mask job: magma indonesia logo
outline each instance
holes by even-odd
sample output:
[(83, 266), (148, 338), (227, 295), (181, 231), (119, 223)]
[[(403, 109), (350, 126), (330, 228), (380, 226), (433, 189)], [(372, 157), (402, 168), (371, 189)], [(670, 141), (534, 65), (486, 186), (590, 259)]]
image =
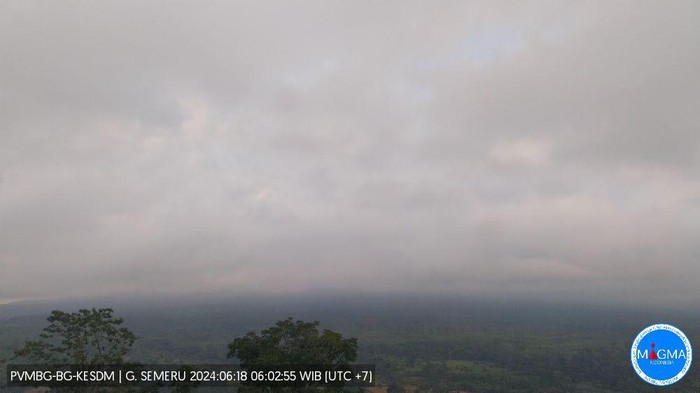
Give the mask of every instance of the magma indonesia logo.
[(680, 380), (689, 370), (692, 360), (692, 348), (688, 339), (682, 331), (675, 327), (667, 324), (655, 324), (644, 329), (636, 337), (631, 348), (631, 360), (635, 371), (642, 379), (651, 384), (659, 386), (664, 386), (672, 384)]

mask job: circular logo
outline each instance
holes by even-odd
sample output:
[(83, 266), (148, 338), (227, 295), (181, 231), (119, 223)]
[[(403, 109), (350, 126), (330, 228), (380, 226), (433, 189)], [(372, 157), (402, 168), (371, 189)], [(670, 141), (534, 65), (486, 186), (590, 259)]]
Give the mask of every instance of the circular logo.
[(689, 370), (692, 360), (692, 348), (688, 339), (682, 331), (675, 327), (667, 324), (654, 324), (641, 331), (636, 337), (631, 348), (631, 361), (635, 371), (642, 379), (651, 384), (659, 386), (670, 385), (680, 380)]

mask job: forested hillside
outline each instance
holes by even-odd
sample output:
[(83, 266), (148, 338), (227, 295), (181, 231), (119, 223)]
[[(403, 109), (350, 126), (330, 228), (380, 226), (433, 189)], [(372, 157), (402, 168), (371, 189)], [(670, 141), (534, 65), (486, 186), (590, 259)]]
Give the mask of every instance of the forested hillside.
[[(373, 301), (356, 298), (305, 298), (295, 299), (184, 300), (175, 302), (115, 302), (111, 305), (138, 337), (130, 355), (130, 359), (150, 363), (223, 363), (235, 361), (227, 358), (227, 343), (249, 331), (257, 331), (287, 317), (321, 321), (321, 326), (358, 339), (358, 363), (375, 363), (383, 385), (399, 391), (538, 392), (642, 392), (655, 390), (635, 376), (628, 358), (630, 344), (639, 330), (652, 323), (661, 321), (674, 323), (683, 328), (691, 340), (700, 336), (699, 320), (691, 312), (679, 310), (640, 310), (622, 307), (601, 307), (531, 302), (516, 303), (485, 300), (387, 298)], [(27, 305), (24, 310), (18, 306), (0, 308), (0, 358), (8, 358), (24, 340), (35, 337), (45, 324), (46, 308), (76, 307), (87, 305), (77, 301), (69, 304)], [(700, 374), (694, 366), (684, 379), (669, 390), (675, 392), (696, 392), (700, 387)]]

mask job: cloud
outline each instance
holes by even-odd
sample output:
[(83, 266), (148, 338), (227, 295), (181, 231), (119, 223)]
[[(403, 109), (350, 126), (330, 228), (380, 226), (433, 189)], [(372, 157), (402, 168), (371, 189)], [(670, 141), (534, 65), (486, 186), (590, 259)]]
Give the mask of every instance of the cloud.
[(698, 105), (700, 101), (700, 30), (697, 1), (678, 1), (670, 5), (590, 2), (564, 6), (556, 2), (521, 2), (516, 5), (485, 2), (342, 4), (324, 2), (232, 3), (44, 3), (17, 1), (0, 5), (0, 98), (0, 298), (72, 296), (130, 293), (296, 293), (323, 290), (382, 292), (521, 294), (564, 297), (633, 297), (653, 293), (656, 299), (700, 299), (694, 282), (700, 250), (694, 235), (700, 233)]
[(492, 148), (489, 153), (490, 158), (499, 164), (505, 165), (526, 166), (544, 166), (551, 163), (550, 152), (551, 148), (548, 143), (542, 141), (532, 140), (518, 140), (514, 141), (499, 143)]

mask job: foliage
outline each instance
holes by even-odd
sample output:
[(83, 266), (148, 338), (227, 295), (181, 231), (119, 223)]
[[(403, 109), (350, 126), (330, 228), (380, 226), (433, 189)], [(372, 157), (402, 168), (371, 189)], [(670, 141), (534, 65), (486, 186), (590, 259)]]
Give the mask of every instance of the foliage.
[[(109, 308), (99, 309), (82, 309), (74, 313), (69, 313), (55, 309), (47, 319), (49, 325), (44, 327), (39, 340), (26, 341), (23, 346), (15, 351), (15, 359), (28, 361), (38, 366), (45, 366), (50, 369), (60, 364), (76, 366), (81, 369), (98, 367), (109, 365), (127, 364), (127, 355), (137, 338), (129, 329), (122, 327), (123, 319), (113, 315), (113, 310)], [(136, 392), (134, 389), (101, 387), (99, 382), (91, 386), (69, 387), (62, 387), (50, 386), (54, 391), (83, 393), (108, 391), (121, 393)]]
[[(353, 338), (345, 338), (339, 333), (328, 330), (318, 332), (319, 322), (295, 321), (291, 318), (277, 322), (273, 327), (263, 330), (259, 334), (251, 331), (242, 337), (236, 339), (228, 345), (229, 350), (228, 358), (236, 358), (240, 361), (243, 368), (259, 367), (292, 366), (327, 366), (335, 368), (346, 366), (357, 358), (357, 340)], [(299, 382), (294, 388), (250, 387), (243, 387), (240, 391), (273, 391), (277, 392), (290, 391), (299, 391), (310, 392), (317, 391), (312, 384)]]
[[(638, 309), (623, 307), (586, 307), (570, 305), (560, 306), (548, 304), (462, 303), (404, 301), (340, 302), (330, 299), (317, 304), (275, 301), (273, 311), (263, 303), (237, 303), (235, 308), (218, 303), (207, 306), (148, 307), (125, 310), (139, 333), (139, 340), (129, 353), (129, 358), (147, 363), (178, 364), (219, 364), (225, 359), (231, 337), (243, 337), (250, 329), (259, 333), (280, 319), (279, 310), (313, 320), (320, 318), (347, 337), (357, 337), (362, 344), (355, 362), (376, 365), (377, 384), (416, 393), (433, 393), (439, 391), (498, 392), (639, 393), (659, 391), (655, 387), (641, 380), (634, 372), (628, 359), (631, 342), (641, 328), (658, 319), (676, 321), (689, 337), (700, 337), (700, 318), (696, 310), (662, 309)], [(11, 350), (40, 332), (45, 319), (27, 316), (38, 312), (26, 311), (21, 318), (0, 315), (0, 359), (11, 355)], [(700, 392), (700, 374), (693, 366), (688, 374), (671, 388), (673, 392)]]
[(26, 342), (23, 347), (15, 351), (15, 357), (29, 360), (37, 364), (54, 364), (59, 363), (81, 365), (122, 364), (127, 354), (136, 340), (136, 336), (128, 329), (120, 326), (124, 319), (113, 316), (113, 310), (109, 308), (92, 310), (82, 309), (75, 313), (69, 313), (55, 309), (48, 318), (49, 325), (43, 329), (40, 340)]

